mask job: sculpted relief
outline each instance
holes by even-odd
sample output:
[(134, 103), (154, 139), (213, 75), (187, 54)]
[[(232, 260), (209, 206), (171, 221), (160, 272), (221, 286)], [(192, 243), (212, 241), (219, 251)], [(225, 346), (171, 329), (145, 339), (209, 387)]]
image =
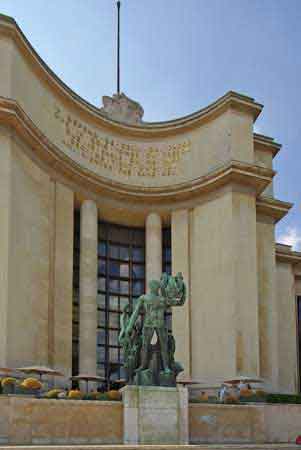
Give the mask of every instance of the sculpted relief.
[(145, 143), (129, 143), (102, 135), (93, 128), (87, 125), (59, 107), (55, 107), (54, 117), (63, 127), (63, 138), (61, 143), (67, 148), (96, 169), (105, 169), (115, 175), (129, 177), (165, 177), (181, 175), (183, 170), (183, 156), (191, 151), (191, 144), (189, 140), (185, 140), (180, 143), (157, 143), (153, 144)]

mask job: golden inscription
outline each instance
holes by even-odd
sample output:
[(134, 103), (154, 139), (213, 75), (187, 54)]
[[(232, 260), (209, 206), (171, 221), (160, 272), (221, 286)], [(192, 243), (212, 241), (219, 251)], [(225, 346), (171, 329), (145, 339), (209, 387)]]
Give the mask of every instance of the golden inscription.
[(93, 165), (102, 169), (106, 169), (117, 175), (145, 177), (170, 176), (179, 175), (181, 171), (180, 165), (184, 154), (190, 151), (190, 141), (187, 140), (181, 143), (168, 144), (163, 143), (154, 145), (144, 144), (126, 143), (110, 138), (102, 136), (94, 130), (69, 114), (65, 113), (61, 108), (57, 107), (54, 113), (54, 117), (61, 122), (64, 128), (64, 136), (62, 143), (70, 150), (76, 153)]

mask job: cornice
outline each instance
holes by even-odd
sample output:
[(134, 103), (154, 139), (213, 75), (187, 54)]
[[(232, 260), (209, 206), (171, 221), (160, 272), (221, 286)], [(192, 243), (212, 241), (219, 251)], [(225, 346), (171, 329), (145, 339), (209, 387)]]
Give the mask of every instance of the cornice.
[(96, 193), (121, 198), (134, 202), (141, 201), (157, 202), (168, 201), (178, 201), (207, 193), (224, 185), (230, 183), (242, 184), (253, 188), (254, 192), (258, 195), (269, 185), (275, 173), (273, 170), (250, 164), (236, 161), (231, 161), (217, 168), (206, 175), (183, 183), (159, 187), (146, 187), (116, 182), (108, 178), (98, 175), (79, 164), (65, 154), (40, 131), (16, 101), (0, 97), (0, 123), (13, 128), (19, 137), (24, 140), (33, 151), (35, 157), (41, 161), (52, 171), (59, 173), (67, 180), (69, 179), (72, 183), (80, 184)]
[(193, 128), (198, 127), (221, 114), (228, 109), (232, 109), (252, 115), (254, 122), (262, 110), (263, 106), (250, 97), (231, 91), (206, 107), (194, 113), (178, 119), (162, 122), (157, 122), (149, 123), (145, 122), (141, 125), (131, 125), (120, 123), (106, 117), (100, 113), (100, 110), (86, 101), (69, 88), (46, 64), (40, 57), (31, 45), (17, 24), (12, 18), (0, 14), (0, 36), (7, 36), (14, 40), (19, 49), (39, 78), (45, 81), (51, 90), (66, 104), (71, 104), (71, 107), (76, 108), (79, 114), (84, 114), (91, 121), (95, 122), (99, 126), (126, 135), (145, 137), (158, 137), (174, 135), (181, 133)]
[(291, 246), (286, 245), (282, 244), (276, 243), (276, 257), (277, 261), (292, 264), (292, 265), (301, 264), (301, 252), (293, 251)]
[(293, 204), (288, 202), (281, 201), (272, 197), (260, 196), (257, 200), (256, 206), (258, 215), (259, 214), (270, 217), (274, 220), (274, 223), (276, 223), (284, 217), (289, 211), (292, 208)]
[(277, 143), (273, 138), (263, 135), (255, 133), (253, 134), (254, 138), (254, 144), (255, 150), (257, 149), (271, 153), (272, 153), (273, 158), (275, 157), (281, 148), (281, 144)]

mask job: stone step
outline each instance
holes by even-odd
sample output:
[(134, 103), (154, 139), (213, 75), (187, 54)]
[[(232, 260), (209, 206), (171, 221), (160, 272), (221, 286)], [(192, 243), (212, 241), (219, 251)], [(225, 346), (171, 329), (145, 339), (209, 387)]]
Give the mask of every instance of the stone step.
[(106, 445), (97, 444), (85, 445), (81, 444), (59, 445), (61, 444), (43, 445), (36, 444), (34, 445), (0, 445), (0, 450), (74, 450), (72, 449), (79, 450), (301, 450), (301, 445), (297, 445), (292, 443), (277, 443), (255, 444), (246, 444), (229, 443), (225, 444), (205, 444), (173, 445), (163, 444), (157, 445), (145, 444), (135, 445), (113, 444), (104, 444)]

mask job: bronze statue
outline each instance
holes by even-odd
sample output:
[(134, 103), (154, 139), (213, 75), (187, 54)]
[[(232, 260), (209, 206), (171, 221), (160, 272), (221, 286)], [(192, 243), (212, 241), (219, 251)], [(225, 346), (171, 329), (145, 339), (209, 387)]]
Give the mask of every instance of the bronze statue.
[[(149, 384), (175, 385), (175, 378), (178, 373), (183, 370), (180, 364), (174, 361), (175, 344), (173, 336), (168, 333), (165, 321), (165, 315), (169, 307), (184, 305), (186, 298), (186, 289), (181, 272), (174, 277), (168, 276), (165, 272), (161, 277), (160, 281), (152, 279), (149, 283), (149, 292), (139, 297), (138, 302), (132, 314), (128, 305), (126, 306), (121, 318), (121, 331), (119, 336), (119, 340), (123, 347), (124, 351), (125, 367), (129, 384), (135, 382), (142, 385)], [(152, 344), (153, 338), (156, 338), (156, 345)]]

